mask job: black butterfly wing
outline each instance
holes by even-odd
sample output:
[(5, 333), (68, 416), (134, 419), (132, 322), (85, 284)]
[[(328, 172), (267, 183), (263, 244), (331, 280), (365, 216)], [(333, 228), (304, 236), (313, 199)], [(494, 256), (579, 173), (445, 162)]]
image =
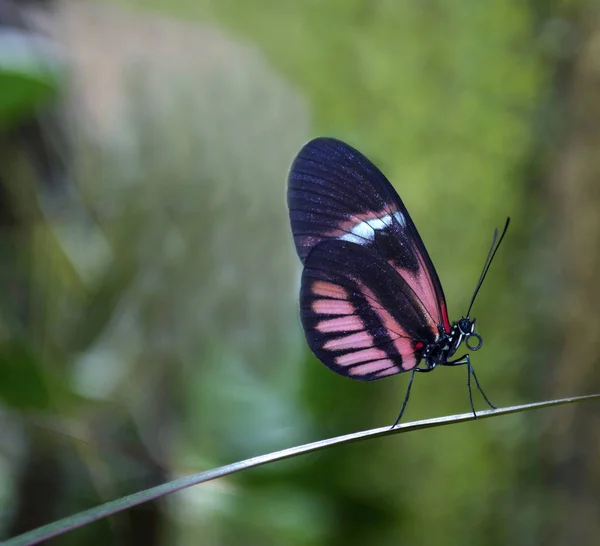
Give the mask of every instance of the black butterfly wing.
[(308, 344), (315, 355), (334, 372), (359, 380), (373, 380), (408, 371), (418, 366), (422, 348), (438, 339), (439, 333), (437, 325), (419, 298), (394, 268), (372, 249), (349, 241), (327, 240), (315, 246), (306, 259), (302, 280), (300, 296), (301, 318)]
[(438, 276), (412, 220), (400, 198), (388, 180), (374, 164), (354, 148), (338, 140), (330, 138), (317, 138), (306, 144), (295, 159), (290, 170), (288, 181), (288, 203), (292, 230), (297, 251), (302, 261), (306, 261), (311, 250), (320, 242), (333, 239), (352, 242), (376, 253), (393, 267), (412, 289), (438, 325), (450, 331), (444, 294)]

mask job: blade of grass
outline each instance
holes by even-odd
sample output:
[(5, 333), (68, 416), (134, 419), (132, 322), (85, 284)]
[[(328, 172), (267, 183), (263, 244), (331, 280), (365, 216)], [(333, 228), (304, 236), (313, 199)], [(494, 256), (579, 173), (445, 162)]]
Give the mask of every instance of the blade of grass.
[[(4, 546), (29, 546), (59, 535), (92, 522), (154, 499), (179, 491), (188, 487), (209, 481), (247, 469), (331, 447), (337, 445), (412, 431), (476, 420), (471, 412), (462, 414), (429, 419), (401, 424), (392, 429), (388, 426), (350, 434), (306, 444), (262, 455), (182, 478), (111, 501), (94, 508), (69, 516), (15, 537), (4, 542)], [(482, 411), (477, 416), (478, 420), (491, 417), (590, 400), (600, 399), (600, 394), (595, 394), (554, 400)]]

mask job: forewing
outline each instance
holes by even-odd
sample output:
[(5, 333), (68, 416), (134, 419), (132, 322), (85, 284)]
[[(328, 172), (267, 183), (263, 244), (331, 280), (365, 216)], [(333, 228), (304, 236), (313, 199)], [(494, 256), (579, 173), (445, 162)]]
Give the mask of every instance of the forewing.
[(438, 339), (438, 328), (431, 316), (406, 282), (383, 258), (371, 249), (348, 241), (329, 240), (315, 246), (306, 260), (300, 295), (301, 317), (308, 343), (314, 354), (333, 371), (354, 379), (373, 380), (411, 370), (419, 363), (421, 349)]
[(450, 331), (444, 295), (438, 276), (421, 239), (402, 201), (388, 180), (374, 164), (354, 148), (338, 140), (330, 138), (317, 138), (306, 144), (293, 162), (288, 178), (288, 202), (292, 230), (297, 251), (302, 261), (306, 261), (311, 250), (320, 242), (333, 239), (351, 242), (377, 253), (401, 275), (422, 302), (436, 323)]

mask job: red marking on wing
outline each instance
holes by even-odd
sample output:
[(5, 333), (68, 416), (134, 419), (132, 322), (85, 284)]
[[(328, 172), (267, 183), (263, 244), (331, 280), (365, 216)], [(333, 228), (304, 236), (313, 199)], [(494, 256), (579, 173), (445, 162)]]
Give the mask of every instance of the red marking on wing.
[(451, 329), (450, 321), (448, 316), (447, 307), (444, 301), (441, 301), (440, 304), (444, 325), (444, 327), (447, 333), (450, 333)]

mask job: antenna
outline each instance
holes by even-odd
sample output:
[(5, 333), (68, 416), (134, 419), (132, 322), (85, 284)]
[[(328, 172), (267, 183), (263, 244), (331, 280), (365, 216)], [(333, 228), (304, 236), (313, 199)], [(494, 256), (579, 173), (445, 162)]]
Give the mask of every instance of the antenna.
[(491, 246), (484, 264), (482, 272), (473, 295), (467, 313), (466, 318), (469, 318), (471, 309), (491, 264), (502, 241), (507, 231), (511, 219), (508, 217), (501, 235), (496, 245), (496, 241), (498, 237), (498, 232), (497, 228), (495, 229)]

